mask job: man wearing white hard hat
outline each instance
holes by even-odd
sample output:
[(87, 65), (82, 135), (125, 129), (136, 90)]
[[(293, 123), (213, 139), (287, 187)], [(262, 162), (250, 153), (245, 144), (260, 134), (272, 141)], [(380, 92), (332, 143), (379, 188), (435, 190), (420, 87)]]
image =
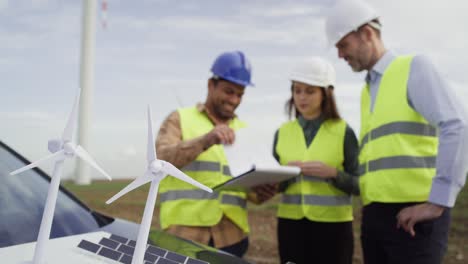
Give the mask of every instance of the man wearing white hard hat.
[(286, 109), (290, 117), (296, 117), (281, 126), (276, 133), (273, 146), (273, 155), (281, 165), (297, 166), (301, 168), (301, 174), (293, 179), (281, 184), (282, 197), (278, 209), (278, 241), (281, 263), (292, 262), (298, 264), (351, 264), (353, 252), (353, 234), (352, 227), (353, 213), (351, 195), (359, 195), (358, 178), (358, 144), (354, 132), (340, 116), (334, 99), (335, 79), (335, 70), (330, 63), (318, 57), (314, 57), (295, 66), (291, 74), (291, 96), (286, 105)]
[(363, 210), (361, 236), (365, 263), (413, 263), (441, 263), (446, 250), (450, 218), (450, 208), (454, 206), (458, 194), (465, 182), (467, 167), (467, 130), (468, 119), (465, 111), (448, 84), (425, 56), (402, 56), (386, 49), (381, 38), (381, 25), (378, 14), (372, 7), (362, 0), (341, 0), (335, 4), (327, 18), (326, 29), (329, 44), (337, 48), (339, 57), (345, 60), (355, 72), (367, 71), (366, 82), (361, 93), (361, 119), (359, 160), (360, 164), (360, 189), (363, 202)]

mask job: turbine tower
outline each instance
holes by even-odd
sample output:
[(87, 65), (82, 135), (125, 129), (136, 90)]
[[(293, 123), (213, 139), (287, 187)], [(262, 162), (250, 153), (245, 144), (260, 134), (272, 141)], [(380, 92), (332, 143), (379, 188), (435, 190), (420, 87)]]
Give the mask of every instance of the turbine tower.
[[(94, 85), (95, 38), (96, 32), (96, 10), (97, 0), (83, 0), (82, 28), (81, 45), (80, 85), (82, 92), (82, 98), (80, 108), (78, 132), (78, 142), (85, 148), (89, 148), (89, 125), (91, 121), (92, 104)], [(84, 162), (78, 161), (76, 167), (75, 180), (75, 184), (86, 185), (91, 183), (91, 178), (90, 169)]]
[(189, 177), (170, 163), (162, 160), (158, 160), (156, 156), (153, 133), (152, 127), (151, 110), (148, 105), (148, 131), (147, 154), (147, 159), (148, 165), (146, 171), (143, 175), (138, 177), (132, 182), (105, 203), (110, 204), (122, 196), (131, 191), (151, 181), (151, 186), (148, 195), (141, 223), (139, 229), (138, 236), (132, 262), (132, 264), (143, 264), (146, 247), (147, 242), (151, 225), (151, 222), (155, 205), (160, 181), (168, 175), (170, 175), (211, 193), (211, 189)]

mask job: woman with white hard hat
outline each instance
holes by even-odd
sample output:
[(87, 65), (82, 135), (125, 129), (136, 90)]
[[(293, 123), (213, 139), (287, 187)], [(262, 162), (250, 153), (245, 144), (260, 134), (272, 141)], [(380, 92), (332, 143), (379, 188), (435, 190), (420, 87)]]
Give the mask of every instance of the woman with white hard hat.
[(281, 184), (282, 197), (278, 210), (278, 240), (281, 263), (292, 262), (298, 264), (304, 263), (351, 264), (353, 251), (352, 212), (352, 203), (351, 196), (360, 194), (357, 178), (358, 170), (358, 144), (354, 132), (339, 115), (333, 93), (335, 85), (335, 71), (331, 64), (321, 58), (315, 57), (298, 65), (291, 73), (291, 98), (287, 101), (286, 108), (290, 118), (293, 114), (294, 119), (283, 124), (275, 134), (273, 154), (281, 165), (299, 166), (302, 173), (294, 179)]

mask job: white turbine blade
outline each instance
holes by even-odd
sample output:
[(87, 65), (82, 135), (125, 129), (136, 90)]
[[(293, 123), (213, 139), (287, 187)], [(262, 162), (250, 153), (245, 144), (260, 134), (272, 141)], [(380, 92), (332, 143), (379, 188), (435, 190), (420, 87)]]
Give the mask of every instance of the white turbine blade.
[(119, 192), (108, 200), (107, 202), (106, 200), (106, 204), (109, 204), (120, 198), (120, 197), (137, 188), (151, 181), (153, 178), (151, 174), (152, 173), (147, 172), (142, 176), (138, 177)]
[(161, 162), (163, 162), (163, 166), (162, 171), (181, 180), (191, 184), (195, 186), (208, 192), (212, 193), (212, 189), (196, 181), (175, 167), (175, 166), (168, 162), (164, 161)]
[(15, 175), (25, 171), (36, 167), (50, 160), (56, 160), (56, 158), (62, 155), (63, 157), (64, 150), (61, 150), (40, 159), (28, 165), (14, 171), (9, 174), (11, 175)]
[(62, 140), (65, 141), (72, 141), (75, 127), (78, 117), (78, 110), (80, 101), (80, 97), (81, 89), (79, 89), (75, 99), (74, 105), (73, 106), (72, 111), (69, 116), (68, 119), (66, 126), (62, 135)]
[(154, 138), (152, 126), (151, 109), (149, 105), (148, 106), (148, 133), (147, 152), (147, 156), (148, 164), (149, 164), (156, 159), (155, 143)]
[(97, 170), (102, 174), (109, 180), (112, 180), (112, 178), (97, 164), (91, 156), (85, 149), (80, 146), (77, 146), (75, 150), (75, 154), (86, 162), (91, 166)]

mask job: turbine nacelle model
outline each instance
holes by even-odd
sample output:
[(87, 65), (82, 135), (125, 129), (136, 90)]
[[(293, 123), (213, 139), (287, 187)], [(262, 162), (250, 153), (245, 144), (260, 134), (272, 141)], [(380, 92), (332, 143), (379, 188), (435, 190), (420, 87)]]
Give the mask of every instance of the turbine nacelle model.
[(143, 263), (146, 246), (151, 225), (151, 221), (157, 196), (160, 181), (168, 175), (170, 175), (204, 190), (211, 193), (211, 189), (189, 177), (170, 163), (162, 160), (157, 160), (154, 143), (151, 114), (151, 110), (148, 105), (148, 131), (147, 154), (147, 160), (148, 164), (146, 172), (141, 176), (138, 177), (123, 189), (105, 203), (109, 204), (116, 200), (127, 193), (151, 181), (151, 186), (149, 191), (141, 224), (139, 229), (138, 236), (132, 261), (132, 264), (141, 264)]
[(48, 141), (48, 148), (49, 152), (54, 153), (58, 151), (62, 148), (63, 144), (63, 141), (59, 139), (52, 139)]
[(53, 139), (48, 141), (48, 149), (51, 153), (55, 153), (61, 150), (64, 150), (64, 154), (68, 157), (74, 157), (77, 150), (78, 145), (70, 141), (65, 141), (58, 139)]
[(148, 167), (148, 171), (151, 171), (152, 174), (156, 176), (158, 173), (162, 172), (164, 164), (159, 160), (154, 160), (153, 163), (152, 161)]
[(45, 263), (45, 259), (46, 245), (50, 237), (50, 233), (54, 214), (57, 197), (65, 159), (69, 159), (77, 156), (93, 167), (111, 181), (111, 177), (101, 168), (97, 164), (86, 150), (73, 142), (73, 135), (77, 119), (80, 92), (78, 92), (74, 105), (61, 139), (53, 139), (48, 141), (48, 149), (51, 153), (51, 154), (17, 170), (10, 173), (11, 176), (33, 168), (50, 161), (55, 162), (53, 173), (49, 187), (44, 210), (37, 240), (33, 261), (34, 264), (41, 264)]
[(63, 145), (63, 147), (65, 155), (72, 156), (70, 157), (74, 156), (75, 153), (77, 148), (77, 145), (72, 143), (73, 142), (65, 142)]

